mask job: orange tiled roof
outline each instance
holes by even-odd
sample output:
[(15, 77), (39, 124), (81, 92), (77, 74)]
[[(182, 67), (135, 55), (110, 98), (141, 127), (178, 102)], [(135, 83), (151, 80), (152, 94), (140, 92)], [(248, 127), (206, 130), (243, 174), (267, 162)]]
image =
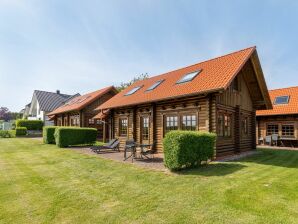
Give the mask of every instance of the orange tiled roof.
[(76, 97), (67, 102), (63, 105), (55, 110), (48, 114), (50, 116), (67, 112), (80, 110), (82, 109), (100, 97), (106, 93), (112, 90), (116, 92), (118, 91), (112, 86), (110, 86), (84, 95)]
[[(135, 83), (112, 98), (97, 108), (99, 109), (103, 109), (134, 105), (142, 103), (151, 102), (185, 96), (204, 93), (226, 89), (245, 63), (256, 49), (256, 47), (252, 47), (245, 49), (219, 57), (183, 68), (160, 75), (149, 78)], [(193, 72), (198, 70), (202, 70), (192, 81), (181, 84), (177, 84), (175, 83), (188, 73)], [(156, 81), (165, 80), (155, 89), (151, 91), (146, 91), (146, 89), (153, 85)], [(138, 91), (131, 95), (127, 96), (124, 95), (137, 86), (143, 86)]]
[[(298, 114), (298, 86), (294, 87), (284, 88), (272, 90), (269, 91), (270, 98), (273, 106), (273, 109), (265, 110), (257, 110), (256, 112), (257, 116), (279, 115), (296, 114)], [(275, 105), (274, 102), (276, 97), (278, 97), (279, 96), (289, 96), (289, 100), (288, 104), (283, 104)]]

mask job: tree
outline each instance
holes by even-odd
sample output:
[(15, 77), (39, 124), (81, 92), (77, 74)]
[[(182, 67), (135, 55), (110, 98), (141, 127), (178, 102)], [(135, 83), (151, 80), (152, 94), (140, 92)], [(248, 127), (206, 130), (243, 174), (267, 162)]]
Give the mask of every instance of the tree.
[(142, 74), (138, 76), (133, 78), (131, 81), (123, 83), (123, 82), (119, 85), (121, 86), (116, 87), (116, 88), (119, 92), (125, 89), (134, 83), (138, 81), (148, 79), (149, 77), (147, 73), (143, 74), (142, 72)]
[(11, 115), (8, 108), (6, 107), (0, 107), (0, 120), (9, 121), (11, 119)]

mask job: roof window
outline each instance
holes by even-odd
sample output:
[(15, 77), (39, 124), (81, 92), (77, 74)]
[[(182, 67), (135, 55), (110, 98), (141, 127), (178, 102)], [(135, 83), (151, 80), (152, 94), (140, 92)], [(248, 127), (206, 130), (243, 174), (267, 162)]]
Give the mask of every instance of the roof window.
[(202, 70), (197, 70), (197, 71), (189, 73), (185, 75), (179, 80), (175, 83), (178, 84), (192, 81)]
[(288, 104), (289, 100), (289, 96), (278, 96), (277, 98), (276, 96), (274, 103), (275, 105), (284, 104)]
[(133, 94), (141, 88), (141, 86), (136, 86), (138, 87), (135, 87), (125, 94), (125, 96), (128, 96)]
[(146, 91), (150, 91), (153, 90), (161, 84), (164, 80), (161, 80), (157, 81), (146, 90)]

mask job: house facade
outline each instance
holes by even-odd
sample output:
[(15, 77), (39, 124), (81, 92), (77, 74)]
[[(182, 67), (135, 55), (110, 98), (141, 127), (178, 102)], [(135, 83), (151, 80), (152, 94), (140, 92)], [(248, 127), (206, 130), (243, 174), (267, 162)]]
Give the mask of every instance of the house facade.
[(74, 98), (50, 113), (48, 115), (55, 125), (60, 126), (69, 126), (88, 127), (97, 128), (99, 132), (99, 138), (102, 138), (103, 134), (103, 122), (96, 120), (93, 118), (97, 113), (96, 108), (111, 98), (118, 93), (116, 89), (112, 86), (102, 89), (80, 96)]
[(33, 94), (32, 100), (30, 104), (28, 115), (25, 111), (25, 115), (27, 116), (28, 120), (41, 120), (43, 121), (45, 126), (52, 125), (53, 125), (53, 122), (49, 120), (48, 114), (76, 96), (80, 95), (78, 94), (73, 95), (61, 94), (59, 90), (55, 92), (49, 92), (45, 91), (35, 90)]
[(207, 131), (217, 133), (216, 156), (221, 156), (237, 152), (255, 149), (256, 145), (255, 124), (255, 109), (266, 109), (272, 107), (261, 67), (255, 47), (253, 47), (203, 62), (137, 82), (121, 92), (97, 108), (101, 111), (95, 118), (105, 120), (110, 128), (111, 137), (120, 139), (122, 148), (127, 139), (133, 139), (140, 143), (154, 144), (156, 150), (163, 151), (163, 139), (166, 133), (173, 130)]
[(269, 110), (257, 110), (257, 136), (259, 144), (264, 143), (266, 136), (278, 135), (278, 145), (289, 146), (298, 146), (298, 86), (293, 87), (271, 90), (269, 92), (271, 101), (273, 105), (273, 108)]

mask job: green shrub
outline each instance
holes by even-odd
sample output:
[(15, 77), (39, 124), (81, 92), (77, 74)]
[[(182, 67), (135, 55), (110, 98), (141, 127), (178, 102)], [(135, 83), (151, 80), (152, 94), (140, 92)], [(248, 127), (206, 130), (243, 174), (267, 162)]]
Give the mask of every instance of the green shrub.
[(16, 127), (26, 127), (28, 131), (29, 130), (42, 130), (43, 125), (43, 121), (39, 120), (28, 120), (20, 119), (16, 121)]
[(56, 145), (61, 148), (74, 145), (93, 144), (96, 142), (97, 133), (97, 129), (93, 128), (88, 128), (68, 127), (60, 127), (55, 130), (55, 135), (54, 133)]
[(23, 136), (27, 135), (27, 128), (25, 127), (17, 127), (15, 130), (16, 137), (17, 136)]
[(0, 138), (14, 138), (16, 135), (14, 130), (0, 130)]
[(55, 144), (55, 135), (54, 137), (55, 131), (56, 129), (60, 127), (54, 126), (47, 126), (43, 128), (43, 142), (46, 144)]
[(212, 158), (214, 154), (214, 150), (216, 135), (212, 133), (207, 132), (187, 131), (172, 131), (167, 133), (163, 141), (164, 156), (164, 160), (165, 166), (171, 170), (179, 170), (183, 168), (194, 167), (201, 165), (201, 162)]

